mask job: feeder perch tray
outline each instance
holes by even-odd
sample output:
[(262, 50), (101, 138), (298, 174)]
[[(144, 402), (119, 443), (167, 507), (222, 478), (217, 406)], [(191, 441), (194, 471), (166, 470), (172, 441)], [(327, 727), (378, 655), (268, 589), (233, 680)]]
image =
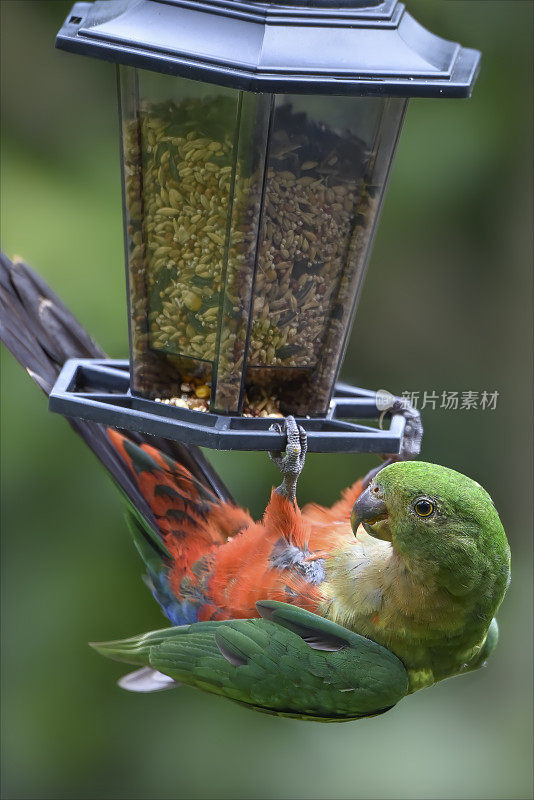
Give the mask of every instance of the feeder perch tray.
[[(284, 451), (286, 442), (284, 436), (268, 429), (276, 420), (272, 418), (249, 418), (238, 416), (228, 416), (182, 409), (133, 395), (130, 390), (129, 360), (87, 359), (70, 359), (65, 363), (50, 395), (49, 409), (64, 416), (80, 418), (127, 430), (133, 430), (212, 449), (250, 451)], [(376, 392), (337, 383), (328, 413), (321, 417), (298, 417), (297, 421), (307, 432), (309, 452), (340, 452), (394, 454), (399, 453), (406, 421), (401, 413), (389, 416), (389, 429), (384, 430), (352, 420), (378, 420), (380, 412), (376, 406)]]

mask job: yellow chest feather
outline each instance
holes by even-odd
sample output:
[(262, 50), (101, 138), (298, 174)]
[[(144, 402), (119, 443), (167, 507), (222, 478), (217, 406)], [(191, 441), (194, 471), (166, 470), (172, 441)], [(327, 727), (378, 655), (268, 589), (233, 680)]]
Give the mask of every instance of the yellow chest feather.
[(447, 592), (435, 584), (428, 576), (407, 568), (390, 543), (375, 539), (360, 529), (356, 538), (330, 557), (326, 565), (327, 581), (321, 586), (325, 596), (322, 612), (328, 618), (387, 647), (398, 656), (413, 675), (414, 689), (435, 682), (430, 666), (433, 660), (432, 651), (445, 641), (453, 643), (454, 638), (461, 633), (464, 623), (464, 608)]

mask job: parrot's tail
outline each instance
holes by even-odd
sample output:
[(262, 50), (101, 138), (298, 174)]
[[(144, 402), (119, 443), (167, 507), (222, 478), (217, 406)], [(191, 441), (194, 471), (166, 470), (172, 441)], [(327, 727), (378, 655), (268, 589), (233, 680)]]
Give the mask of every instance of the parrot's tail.
[[(60, 300), (37, 274), (21, 261), (12, 262), (0, 251), (0, 339), (43, 391), (48, 396), (65, 361), (70, 358), (102, 358), (106, 355)], [(156, 534), (160, 532), (153, 510), (141, 491), (131, 471), (110, 439), (105, 425), (73, 419), (69, 419), (70, 424), (96, 455), (143, 519)], [(229, 491), (198, 448), (162, 439), (129, 432), (128, 437), (134, 444), (141, 444), (145, 441), (183, 467), (203, 486), (222, 501), (232, 501)]]

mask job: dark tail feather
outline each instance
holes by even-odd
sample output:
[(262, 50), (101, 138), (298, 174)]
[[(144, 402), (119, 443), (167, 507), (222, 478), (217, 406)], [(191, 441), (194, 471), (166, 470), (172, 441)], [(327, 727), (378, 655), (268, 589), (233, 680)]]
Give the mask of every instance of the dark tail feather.
[(28, 266), (21, 262), (13, 264), (4, 254), (0, 252), (0, 338), (16, 358), (48, 396), (65, 361), (71, 357), (105, 357), (104, 352), (89, 336), (60, 300), (49, 288)]
[[(65, 361), (70, 358), (100, 358), (106, 355), (43, 280), (23, 262), (13, 263), (0, 251), (0, 339), (43, 391), (48, 396)], [(107, 436), (105, 425), (69, 418), (69, 423), (93, 451), (131, 502), (157, 533), (158, 527), (151, 509)], [(131, 432), (127, 432), (128, 437), (137, 444), (146, 441), (184, 466), (202, 483), (222, 500), (232, 502), (231, 495), (215, 471), (197, 447)]]

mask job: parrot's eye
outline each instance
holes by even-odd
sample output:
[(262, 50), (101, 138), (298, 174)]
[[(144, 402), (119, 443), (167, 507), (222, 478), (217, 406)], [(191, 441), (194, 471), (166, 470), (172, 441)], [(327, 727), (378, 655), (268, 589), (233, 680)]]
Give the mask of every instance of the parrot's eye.
[(426, 499), (420, 499), (415, 503), (414, 508), (418, 516), (423, 517), (428, 517), (433, 514), (435, 508), (434, 504), (430, 501)]

